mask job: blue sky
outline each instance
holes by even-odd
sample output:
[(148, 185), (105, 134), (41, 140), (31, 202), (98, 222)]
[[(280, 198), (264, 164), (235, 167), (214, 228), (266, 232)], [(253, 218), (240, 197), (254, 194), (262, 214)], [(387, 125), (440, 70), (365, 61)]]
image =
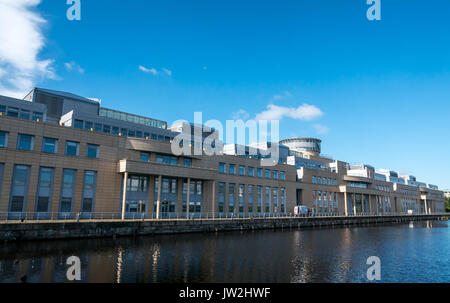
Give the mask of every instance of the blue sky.
[[(69, 91), (88, 97), (102, 98), (103, 106), (173, 122), (178, 119), (193, 120), (193, 111), (202, 111), (205, 119), (227, 120), (237, 116), (253, 118), (273, 105), (284, 110), (280, 124), (281, 137), (308, 136), (323, 138), (323, 152), (350, 163), (362, 163), (415, 175), (422, 181), (450, 188), (449, 134), (450, 98), (450, 4), (449, 0), (382, 0), (381, 21), (368, 21), (366, 17), (368, 6), (365, 0), (279, 1), (202, 1), (82, 0), (81, 21), (67, 21), (65, 0), (0, 0), (0, 4), (16, 10), (7, 19), (17, 25), (5, 29), (5, 22), (0, 21), (0, 37), (23, 25), (29, 12), (42, 18), (39, 22), (27, 20), (31, 25), (10, 38), (16, 42), (8, 48), (0, 46), (0, 93), (19, 94), (33, 86)], [(316, 107), (322, 114), (305, 119), (287, 112), (306, 104)], [(14, 83), (4, 70), (14, 72)], [(29, 52), (19, 51), (20, 46), (29, 47)], [(21, 3), (17, 8), (11, 8), (12, 3)]]

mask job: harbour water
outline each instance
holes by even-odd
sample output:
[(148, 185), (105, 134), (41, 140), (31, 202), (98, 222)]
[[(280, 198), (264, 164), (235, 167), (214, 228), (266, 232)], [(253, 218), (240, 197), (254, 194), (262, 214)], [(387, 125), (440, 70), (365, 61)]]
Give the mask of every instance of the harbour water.
[(18, 282), (25, 276), (27, 282), (66, 282), (67, 260), (71, 255), (81, 259), (81, 282), (133, 283), (138, 282), (152, 283), (161, 282), (240, 282), (262, 283), (347, 282), (367, 282), (367, 259), (373, 255), (381, 259), (381, 282), (450, 282), (450, 228), (448, 222), (429, 221), (412, 223), (408, 225), (390, 225), (350, 228), (232, 232), (228, 233), (165, 235), (150, 237), (14, 243), (0, 244), (0, 282)]

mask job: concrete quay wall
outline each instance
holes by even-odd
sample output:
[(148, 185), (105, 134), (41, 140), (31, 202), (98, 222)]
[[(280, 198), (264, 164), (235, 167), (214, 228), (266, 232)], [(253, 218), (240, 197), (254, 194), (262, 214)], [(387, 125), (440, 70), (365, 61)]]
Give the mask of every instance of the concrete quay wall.
[(449, 220), (444, 213), (440, 215), (385, 216), (341, 217), (274, 218), (234, 219), (184, 220), (160, 220), (138, 221), (87, 221), (77, 222), (73, 221), (59, 222), (32, 222), (24, 223), (16, 222), (0, 224), (0, 241), (4, 242), (15, 241), (73, 239), (112, 237), (156, 235), (161, 234), (198, 233), (207, 232), (219, 232), (251, 230), (286, 229), (319, 228), (362, 226), (377, 224), (403, 224), (417, 221), (436, 220)]

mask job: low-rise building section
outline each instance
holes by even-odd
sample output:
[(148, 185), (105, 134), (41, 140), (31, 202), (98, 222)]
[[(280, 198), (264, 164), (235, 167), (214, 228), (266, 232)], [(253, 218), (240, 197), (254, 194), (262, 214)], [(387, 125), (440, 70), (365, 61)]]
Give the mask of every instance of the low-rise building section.
[(293, 138), (278, 142), (279, 161), (269, 166), (262, 164), (272, 143), (247, 146), (212, 144), (214, 154), (198, 153), (177, 155), (173, 152), (172, 143), (182, 133), (189, 134), (189, 147), (202, 151), (202, 141), (217, 133), (212, 129), (205, 129), (201, 126), (183, 122), (169, 127), (168, 122), (103, 108), (99, 100), (86, 98), (69, 93), (36, 88), (22, 100), (0, 96), (0, 217), (15, 219), (32, 216), (36, 219), (63, 218), (149, 218), (257, 216), (282, 216), (294, 213), (296, 206), (307, 206), (316, 215), (411, 214), (427, 214), (444, 212), (444, 193), (433, 185), (420, 182), (413, 176), (401, 176), (397, 172), (376, 169), (368, 165), (350, 165), (321, 155), (321, 141), (313, 138)]

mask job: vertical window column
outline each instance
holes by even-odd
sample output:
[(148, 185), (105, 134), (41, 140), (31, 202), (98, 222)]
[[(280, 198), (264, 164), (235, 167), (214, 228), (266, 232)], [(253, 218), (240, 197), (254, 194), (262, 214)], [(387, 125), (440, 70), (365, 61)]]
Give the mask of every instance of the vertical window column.
[(279, 210), (280, 212), (279, 205), (278, 188), (273, 188), (273, 213), (278, 216)]
[(271, 205), (272, 207), (271, 198), (271, 189), (270, 187), (266, 187), (265, 192), (265, 215), (270, 215), (271, 213)]
[(235, 198), (236, 188), (235, 190), (236, 185), (234, 184), (229, 184), (228, 197), (228, 207), (229, 215), (233, 215), (235, 211)]
[(254, 209), (254, 187), (253, 185), (249, 185), (248, 188), (248, 215), (251, 216), (253, 215)]
[(53, 191), (54, 173), (54, 169), (52, 168), (42, 167), (40, 168), (37, 193), (35, 209), (36, 215), (36, 219), (43, 219), (48, 218), (49, 213), (51, 208), (51, 200)]
[(4, 164), (2, 163), (0, 163), (0, 196), (2, 192), (3, 174), (4, 168)]
[(224, 183), (219, 183), (218, 186), (218, 209), (219, 217), (224, 214), (225, 210), (226, 184)]
[(82, 216), (89, 216), (94, 210), (96, 190), (97, 177), (97, 173), (94, 171), (85, 171), (84, 176), (83, 194), (82, 199), (82, 206), (81, 210)]
[(63, 172), (61, 189), (60, 204), (59, 214), (60, 218), (69, 218), (72, 216), (73, 206), (73, 200), (75, 192), (76, 182), (76, 170), (70, 169), (64, 169)]
[(280, 192), (281, 208), (280, 210), (282, 214), (285, 214), (286, 212), (286, 190), (285, 188), (281, 188)]
[(261, 186), (257, 186), (257, 212), (258, 216), (263, 214), (263, 187)]
[(20, 218), (25, 210), (26, 201), (29, 181), (30, 167), (23, 165), (14, 165), (12, 185), (10, 197), (9, 216), (10, 219), (16, 218), (14, 219)]
[(241, 184), (240, 186), (239, 184), (239, 190), (238, 194), (239, 200), (239, 215), (242, 216), (244, 215), (245, 199), (245, 185)]

